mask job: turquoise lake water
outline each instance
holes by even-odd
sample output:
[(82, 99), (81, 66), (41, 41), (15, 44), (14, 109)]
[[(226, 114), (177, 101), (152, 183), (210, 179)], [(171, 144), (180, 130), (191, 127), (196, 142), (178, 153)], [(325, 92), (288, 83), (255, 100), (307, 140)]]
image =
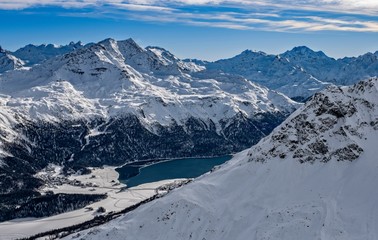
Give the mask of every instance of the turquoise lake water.
[(194, 178), (199, 176), (211, 170), (215, 166), (220, 165), (227, 161), (231, 159), (231, 156), (221, 156), (223, 157), (203, 158), (189, 158), (177, 159), (165, 161), (151, 161), (139, 162), (127, 164), (122, 167), (116, 169), (119, 174), (120, 174), (119, 179), (120, 182), (127, 184), (127, 187), (131, 187), (146, 183), (169, 179), (180, 178)]

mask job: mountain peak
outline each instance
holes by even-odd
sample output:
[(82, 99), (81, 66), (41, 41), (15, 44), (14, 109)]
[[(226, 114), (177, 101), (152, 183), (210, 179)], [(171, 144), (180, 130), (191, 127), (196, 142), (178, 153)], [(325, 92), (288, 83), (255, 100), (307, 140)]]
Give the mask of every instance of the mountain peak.
[(169, 51), (164, 48), (156, 46), (147, 46), (146, 49), (150, 50), (151, 49), (155, 49), (166, 52), (171, 53)]
[(284, 53), (283, 55), (287, 55), (292, 54), (304, 56), (312, 56), (323, 57), (328, 58), (324, 52), (320, 51), (315, 51), (310, 48), (306, 46), (299, 46), (295, 47), (291, 50)]
[(165, 61), (173, 62), (179, 60), (176, 56), (167, 50), (161, 47), (151, 46), (149, 46), (145, 49), (151, 52), (158, 57), (160, 61), (167, 62)]
[(134, 40), (133, 38), (129, 38), (125, 40), (124, 41), (135, 44), (137, 45), (137, 44)]
[(135, 39), (129, 38), (123, 41), (119, 41), (122, 42), (126, 43), (137, 48), (142, 48), (138, 45), (140, 44), (138, 44), (133, 40)]
[(378, 54), (378, 52), (373, 53), (369, 52), (367, 53), (362, 55), (358, 58), (362, 58), (373, 59), (377, 58)]
[(17, 69), (22, 67), (25, 63), (21, 60), (14, 56), (9, 52), (5, 50), (0, 47), (0, 73), (2, 73), (6, 71), (11, 70)]
[(83, 43), (80, 41), (76, 42), (76, 43), (73, 41), (72, 40), (69, 44), (69, 46), (74, 46), (79, 45), (83, 46)]
[(291, 51), (296, 52), (316, 52), (310, 48), (306, 46), (298, 46), (294, 47)]
[(267, 54), (265, 52), (261, 51), (256, 51), (248, 49), (244, 50), (243, 53), (242, 51), (240, 55), (246, 55), (261, 56), (266, 56)]
[[(120, 41), (117, 42), (120, 48), (121, 52), (127, 51), (131, 51), (131, 53), (144, 52), (145, 50), (135, 42), (132, 38), (128, 38), (128, 39)], [(122, 51), (123, 50), (125, 51)]]
[(81, 42), (77, 42), (77, 43), (72, 42), (67, 45), (44, 44), (38, 45), (29, 44), (19, 49), (12, 53), (14, 56), (26, 62), (29, 66), (32, 65), (40, 63), (46, 60), (56, 56), (65, 54), (73, 51), (80, 48), (84, 47)]
[(98, 44), (103, 45), (111, 45), (117, 43), (117, 41), (115, 39), (111, 38), (107, 38), (99, 42), (98, 43)]

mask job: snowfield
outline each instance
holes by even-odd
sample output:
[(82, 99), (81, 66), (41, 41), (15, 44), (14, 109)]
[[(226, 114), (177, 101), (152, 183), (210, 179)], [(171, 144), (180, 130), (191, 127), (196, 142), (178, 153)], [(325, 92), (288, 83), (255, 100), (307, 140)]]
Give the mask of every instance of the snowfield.
[(240, 153), (213, 173), (202, 176), (186, 186), (117, 219), (101, 226), (68, 237), (65, 239), (104, 239), (123, 240), (154, 239), (158, 240), (197, 239), (215, 240), (226, 239), (242, 240), (249, 239), (279, 239), (296, 240), (311, 239), (334, 240), (338, 239), (365, 240), (378, 240), (378, 194), (376, 190), (378, 183), (378, 149), (375, 145), (378, 141), (378, 79), (374, 78), (357, 84), (351, 87), (330, 88), (320, 93), (293, 114), (270, 135), (251, 148)]

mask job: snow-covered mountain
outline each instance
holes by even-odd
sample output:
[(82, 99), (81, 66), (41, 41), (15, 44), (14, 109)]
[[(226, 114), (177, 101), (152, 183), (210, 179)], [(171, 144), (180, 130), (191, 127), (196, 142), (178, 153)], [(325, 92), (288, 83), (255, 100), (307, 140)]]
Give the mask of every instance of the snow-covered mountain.
[(187, 58), (189, 59), (183, 59), (184, 62), (190, 62), (195, 63), (195, 64), (200, 66), (204, 66), (210, 63), (211, 62), (203, 60), (197, 59), (191, 59)]
[(239, 151), (252, 145), (268, 134), (292, 112), (300, 105), (284, 95), (253, 83), (242, 77), (215, 71), (203, 71), (204, 67), (182, 61), (164, 49), (156, 47), (141, 48), (131, 39), (120, 41), (107, 39), (96, 44), (89, 45), (68, 53), (51, 58), (31, 67), (3, 73), (0, 77), (0, 125), (0, 173), (3, 177), (0, 181), (0, 194), (18, 194), (22, 191), (24, 200), (34, 194), (33, 189), (44, 183), (32, 176), (49, 163), (58, 164), (65, 167), (66, 172), (77, 171), (89, 166), (119, 165), (131, 160), (221, 155)]
[(321, 51), (316, 52), (306, 47), (302, 46), (303, 47), (296, 47), (291, 50), (284, 53), (280, 56), (287, 58), (292, 63), (302, 68), (316, 78), (322, 81), (329, 82), (338, 85), (350, 85), (367, 78), (377, 76), (378, 74), (378, 53), (367, 53), (358, 57), (338, 59), (336, 60), (327, 56)]
[[(0, 73), (10, 70), (14, 70), (26, 66), (31, 66), (40, 63), (44, 61), (55, 57), (61, 55), (71, 52), (84, 47), (84, 45), (80, 42), (76, 43), (72, 42), (67, 45), (60, 45), (60, 46), (52, 44), (43, 44), (38, 46), (31, 44), (25, 46), (13, 52), (4, 50), (0, 46)], [(92, 44), (87, 44), (88, 46)]]
[(228, 73), (239, 74), (252, 81), (276, 90), (281, 92), (292, 98), (300, 97), (303, 98), (307, 98), (330, 84), (325, 82), (320, 81), (307, 72), (301, 67), (293, 64), (286, 58), (279, 55), (270, 55), (263, 52), (258, 52), (247, 50), (232, 58), (221, 60), (205, 65), (207, 69), (217, 69)]
[(280, 56), (287, 59), (292, 64), (296, 66), (301, 68), (309, 74), (318, 79), (323, 81), (336, 83), (333, 81), (336, 79), (343, 64), (343, 62), (331, 58), (326, 55), (321, 51), (316, 52), (309, 48), (305, 46), (300, 46), (298, 47), (294, 47), (293, 49), (282, 54)]
[(210, 63), (197, 61), (200, 65), (204, 66), (208, 69), (217, 69), (229, 73), (241, 75), (252, 81), (281, 92), (294, 99), (305, 99), (317, 92), (332, 84), (339, 85), (348, 85), (353, 84), (361, 80), (378, 75), (378, 54), (367, 53), (356, 58), (345, 58), (336, 60), (327, 56), (321, 51), (316, 52), (305, 46), (300, 46), (279, 55), (272, 55), (262, 52), (258, 52), (247, 50), (232, 58), (220, 60)]
[(101, 226), (67, 237), (67, 239), (154, 239), (158, 240), (181, 239), (236, 239), (286, 239), (290, 240), (301, 239), (354, 239), (375, 240), (378, 235), (378, 195), (376, 189), (378, 182), (377, 168), (378, 114), (378, 79), (374, 78), (348, 87), (331, 87), (319, 93), (294, 113), (269, 135), (252, 148), (235, 155), (231, 161), (162, 198), (147, 204), (126, 215)]
[(367, 53), (356, 58), (349, 62), (345, 65), (343, 65), (339, 74), (335, 80), (336, 84), (342, 85), (346, 85), (354, 83), (359, 80), (363, 78), (372, 77), (378, 75), (378, 52), (373, 53)]
[(84, 46), (80, 41), (76, 43), (72, 42), (67, 45), (60, 45), (48, 44), (36, 45), (30, 44), (23, 47), (19, 49), (12, 53), (13, 55), (22, 60), (29, 66), (36, 64), (41, 63), (41, 62), (59, 55), (62, 55), (84, 47)]
[[(275, 112), (290, 113), (298, 105), (283, 95), (252, 83), (241, 77), (210, 71), (201, 72), (204, 68), (192, 63), (183, 62), (166, 50), (154, 47), (142, 48), (131, 39), (118, 42), (109, 38), (97, 44), (54, 58), (32, 68), (9, 72), (0, 77), (0, 92), (10, 98), (4, 97), (5, 105), (11, 106), (13, 110), (25, 116), (30, 116), (34, 119), (59, 121), (63, 119), (97, 116), (108, 117), (125, 113), (133, 113), (144, 119), (143, 121), (150, 124), (157, 123), (168, 125), (174, 120), (178, 123), (190, 117), (200, 118), (206, 121), (212, 120), (218, 128), (221, 119), (233, 117), (237, 114), (241, 114), (246, 117), (252, 117), (256, 113)], [(69, 111), (60, 109), (62, 107), (71, 107)], [(155, 111), (163, 106), (165, 111)], [(63, 92), (66, 97), (57, 95)], [(88, 106), (82, 106), (78, 109), (84, 102)], [(64, 99), (68, 102), (60, 102)]]
[(17, 69), (22, 67), (26, 64), (20, 59), (19, 59), (11, 54), (11, 53), (1, 48), (1, 45), (0, 48), (0, 74), (6, 71), (11, 70)]
[[(196, 59), (185, 59), (181, 61), (167, 50), (157, 47), (147, 47), (145, 50), (135, 43), (124, 41), (126, 49), (136, 52), (128, 52), (122, 51), (125, 55), (126, 63), (138, 71), (143, 73), (147, 73), (153, 71), (155, 75), (160, 73), (167, 74), (170, 70), (173, 75), (179, 73), (174, 71), (178, 69), (173, 66), (177, 64), (181, 64), (181, 70), (186, 70), (190, 72), (193, 67), (197, 71), (206, 69), (212, 71), (221, 71), (226, 73), (240, 75), (255, 83), (258, 83), (269, 88), (283, 93), (293, 99), (303, 101), (317, 92), (332, 84), (341, 86), (356, 83), (357, 81), (378, 75), (378, 52), (374, 53), (367, 53), (358, 57), (346, 57), (342, 59), (335, 59), (327, 56), (321, 51), (314, 51), (305, 46), (294, 47), (293, 49), (278, 55), (267, 54), (263, 52), (259, 52), (247, 50), (232, 58), (228, 59), (224, 59), (213, 62), (204, 61)], [(81, 42), (72, 42), (67, 45), (59, 46), (52, 44), (45, 44), (37, 46), (30, 44), (13, 52), (7, 52), (6, 57), (1, 57), (0, 61), (0, 73), (4, 71), (37, 64), (57, 56), (69, 53), (81, 48), (93, 45), (93, 42), (84, 46)], [(134, 46), (133, 48), (127, 47), (128, 44)], [(155, 66), (159, 62), (159, 66)]]

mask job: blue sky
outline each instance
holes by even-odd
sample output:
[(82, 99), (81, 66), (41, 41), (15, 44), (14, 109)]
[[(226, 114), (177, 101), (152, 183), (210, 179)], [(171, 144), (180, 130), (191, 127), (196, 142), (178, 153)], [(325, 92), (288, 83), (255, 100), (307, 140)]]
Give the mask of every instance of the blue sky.
[(374, 52), (378, 50), (378, 1), (374, 0), (359, 1), (355, 0), (302, 0), (298, 1), (282, 0), (226, 0), (167, 0), (163, 1), (151, 0), (101, 0), (0, 0), (0, 25), (1, 33), (0, 44), (3, 48), (14, 50), (29, 43), (38, 44), (47, 43), (66, 44), (71, 41), (96, 42), (109, 37), (121, 40), (131, 37), (142, 46), (155, 45), (166, 48), (181, 58), (196, 58), (210, 60), (231, 57), (246, 49), (259, 50), (269, 53), (280, 53), (299, 45), (305, 45), (315, 50), (321, 50), (331, 57), (356, 56), (369, 51)]

